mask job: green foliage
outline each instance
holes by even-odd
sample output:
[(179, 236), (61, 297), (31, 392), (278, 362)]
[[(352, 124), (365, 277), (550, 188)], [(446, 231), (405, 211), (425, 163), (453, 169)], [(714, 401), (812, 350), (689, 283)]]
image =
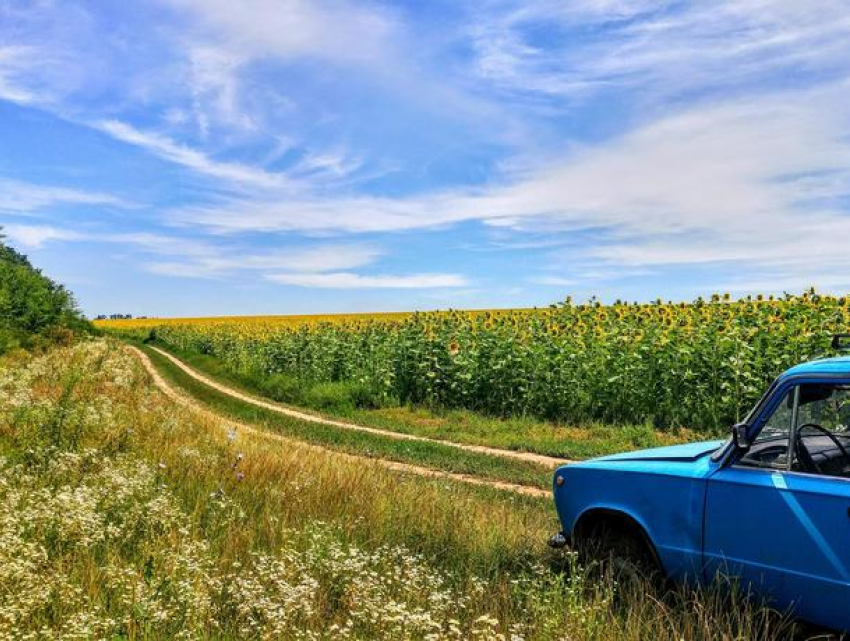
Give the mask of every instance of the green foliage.
[(265, 376), (283, 374), (308, 384), (359, 381), (378, 399), (397, 399), (399, 403), (468, 410), (506, 417), (528, 416), (570, 424), (601, 423), (624, 425), (650, 423), (657, 428), (684, 427), (716, 434), (744, 415), (774, 377), (793, 364), (827, 354), (831, 333), (845, 331), (850, 321), (850, 300), (809, 293), (777, 299), (758, 297), (731, 301), (727, 295), (678, 304), (668, 303), (602, 305), (594, 301), (579, 305), (568, 302), (545, 310), (416, 313), (400, 319), (364, 318), (349, 321), (294, 324), (233, 322), (163, 323), (155, 328), (157, 340), (180, 351), (211, 355), (232, 372), (251, 370)]
[(299, 404), (303, 403), (303, 388), (300, 382), (293, 377), (286, 374), (279, 373), (263, 378), (257, 379), (257, 386), (264, 395), (283, 403)]
[(380, 401), (366, 384), (348, 381), (335, 381), (314, 384), (303, 395), (304, 404), (315, 409), (333, 412), (344, 412), (355, 408), (364, 409), (373, 409), (380, 406)]
[[(404, 405), (391, 398), (377, 398), (373, 390), (366, 390), (368, 395), (355, 407), (322, 411), (322, 413), (355, 424), (442, 440), (536, 453), (569, 459), (582, 459), (630, 450), (664, 446), (697, 440), (700, 436), (687, 429), (659, 430), (647, 423), (636, 425), (608, 425), (597, 423), (586, 423), (576, 426), (553, 423), (528, 416), (507, 418), (490, 416), (470, 410)], [(231, 372), (218, 360), (209, 356), (173, 350), (174, 355), (201, 373), (228, 387), (250, 394), (264, 396), (285, 403), (315, 410), (319, 408), (309, 406), (306, 391), (311, 385), (287, 375), (277, 374), (265, 379), (257, 376), (248, 377)]]
[(69, 341), (72, 333), (88, 329), (88, 324), (82, 317), (70, 292), (44, 275), (30, 264), (27, 258), (4, 243), (4, 237), (0, 233), (0, 355), (16, 347), (34, 347), (50, 343), (65, 343)]

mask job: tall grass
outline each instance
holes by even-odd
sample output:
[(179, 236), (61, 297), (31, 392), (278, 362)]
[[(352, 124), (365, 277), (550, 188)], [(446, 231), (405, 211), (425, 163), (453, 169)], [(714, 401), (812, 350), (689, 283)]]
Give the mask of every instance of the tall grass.
[[(305, 393), (305, 385), (296, 379), (279, 374), (265, 379), (255, 374), (234, 372), (214, 357), (169, 348), (168, 351), (199, 372), (231, 388), (311, 410), (315, 413), (364, 425), (441, 440), (537, 453), (570, 459), (579, 459), (637, 449), (656, 447), (697, 440), (703, 436), (686, 429), (658, 430), (649, 425), (609, 425), (594, 423), (573, 426), (544, 421), (530, 417), (499, 418), (467, 410), (405, 405), (382, 407), (359, 407), (354, 403), (311, 403), (311, 395)], [(210, 395), (206, 386), (194, 384), (148, 345), (137, 342), (137, 346), (146, 351), (164, 374), (173, 373), (172, 381), (203, 402), (209, 402)], [(514, 474), (501, 479), (523, 482), (523, 476)], [(551, 480), (547, 471), (544, 483), (548, 489)]]
[(158, 371), (175, 386), (205, 406), (213, 409), (221, 415), (237, 421), (247, 421), (279, 434), (340, 451), (367, 457), (387, 459), (449, 472), (474, 475), (479, 477), (547, 489), (551, 487), (551, 470), (537, 463), (460, 449), (443, 443), (403, 440), (389, 436), (342, 428), (337, 426), (307, 421), (248, 403), (217, 390), (187, 374), (154, 350), (145, 349)]
[[(17, 364), (0, 365), (0, 525), (0, 636), (11, 638), (141, 638), (684, 639), (774, 639), (791, 633), (787, 622), (745, 600), (713, 591), (662, 594), (646, 586), (624, 588), (578, 569), (570, 556), (548, 551), (541, 541), (557, 526), (549, 502), (403, 475), (232, 429), (227, 421), (190, 413), (156, 393), (135, 360), (114, 343), (96, 341)], [(61, 417), (62, 430), (42, 429)]]

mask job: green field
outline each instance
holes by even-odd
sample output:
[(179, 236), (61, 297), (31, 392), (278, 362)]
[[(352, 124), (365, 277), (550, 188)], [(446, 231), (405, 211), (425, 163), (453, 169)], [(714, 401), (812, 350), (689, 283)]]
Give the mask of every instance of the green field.
[(733, 301), (721, 296), (685, 303), (626, 304), (567, 303), (540, 310), (437, 312), (384, 316), (232, 318), (105, 323), (100, 326), (123, 337), (151, 339), (184, 355), (212, 355), (229, 374), (264, 385), (269, 396), (298, 405), (335, 410), (423, 407), (436, 411), (467, 410), (492, 417), (531, 419), (565, 425), (647, 425), (666, 430), (683, 428), (710, 436), (722, 433), (748, 410), (775, 376), (797, 362), (828, 354), (831, 335), (850, 327), (850, 301), (809, 292), (776, 300), (759, 296)]

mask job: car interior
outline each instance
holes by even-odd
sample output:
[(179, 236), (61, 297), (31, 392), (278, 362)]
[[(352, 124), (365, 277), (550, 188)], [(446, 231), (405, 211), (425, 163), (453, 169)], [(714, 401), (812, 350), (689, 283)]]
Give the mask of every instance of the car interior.
[[(818, 475), (850, 478), (850, 386), (831, 384), (804, 384), (791, 389), (770, 417), (745, 456), (737, 462), (744, 466), (787, 470)], [(794, 442), (790, 447), (789, 440)]]

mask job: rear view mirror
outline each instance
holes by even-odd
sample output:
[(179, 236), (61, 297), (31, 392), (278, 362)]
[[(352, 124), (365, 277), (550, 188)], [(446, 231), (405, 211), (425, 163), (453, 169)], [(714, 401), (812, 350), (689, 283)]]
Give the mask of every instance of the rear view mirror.
[(801, 406), (812, 403), (825, 401), (832, 397), (836, 389), (834, 385), (802, 384), (800, 388), (799, 405)]
[(749, 450), (751, 443), (748, 437), (748, 425), (744, 423), (737, 423), (731, 429), (732, 440), (736, 448), (740, 450)]
[(831, 346), (833, 350), (844, 351), (850, 349), (850, 334), (844, 333), (836, 334), (832, 336)]

